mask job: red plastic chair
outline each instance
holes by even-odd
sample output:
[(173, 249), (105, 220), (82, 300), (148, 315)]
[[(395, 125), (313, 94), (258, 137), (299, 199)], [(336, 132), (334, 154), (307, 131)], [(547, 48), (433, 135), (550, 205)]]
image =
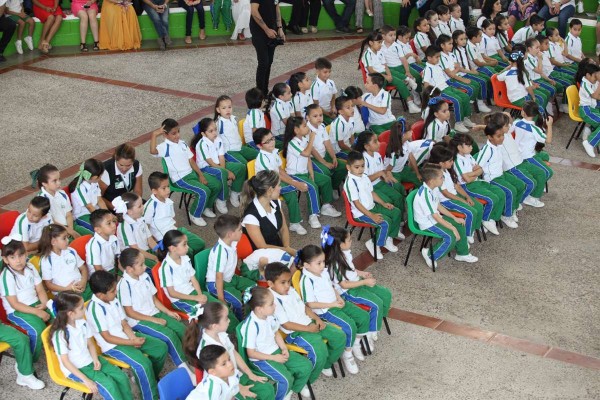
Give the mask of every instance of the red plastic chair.
[(203, 370), (196, 367), (195, 370), (196, 385), (198, 385), (201, 381), (202, 383), (203, 375)]
[(510, 24), (507, 30), (507, 34), (509, 42), (511, 41), (514, 35), (514, 31), (512, 27), (511, 28)]
[(347, 221), (345, 227), (347, 230), (350, 225), (350, 236), (356, 228), (360, 228), (358, 239), (360, 241), (365, 228), (368, 228), (370, 233), (371, 239), (373, 242), (375, 249), (375, 262), (377, 262), (376, 251), (376, 235), (375, 237), (376, 230), (372, 225), (358, 221), (353, 218), (352, 213), (351, 206), (345, 191), (342, 191), (342, 195), (344, 202), (345, 209), (345, 213)]
[(248, 256), (252, 254), (253, 250), (251, 243), (247, 235), (243, 233), (240, 240), (237, 244), (237, 248), (236, 246), (238, 259), (242, 260), (248, 257)]
[(28, 336), (27, 331), (15, 325), (14, 325), (8, 320), (6, 312), (3, 306), (3, 304), (1, 300), (0, 303), (0, 322), (15, 328), (24, 334)]
[(411, 39), (409, 42), (410, 45), (413, 53), (415, 54), (419, 54), (418, 53), (416, 46), (414, 42), (414, 39)]
[(265, 118), (265, 125), (266, 129), (271, 129), (271, 120), (269, 112), (264, 114)]
[(163, 289), (160, 284), (159, 273), (159, 269), (161, 265), (161, 262), (158, 262), (152, 269), (152, 277), (157, 290), (157, 297), (160, 302), (168, 309), (177, 313), (182, 319), (188, 321), (189, 317), (186, 313), (176, 310), (174, 310), (172, 304), (170, 300), (166, 295)]
[[(0, 239), (4, 238), (4, 237), (9, 235), (17, 219), (20, 214), (18, 211), (12, 210), (4, 213), (0, 214)], [(0, 249), (2, 248), (2, 244), (0, 242)]]
[(389, 130), (387, 130), (383, 132), (378, 136), (378, 140), (380, 143), (385, 142), (386, 144), (389, 143), (391, 135), (391, 131)]
[(69, 247), (73, 248), (77, 253), (81, 259), (85, 261), (86, 259), (86, 250), (85, 248), (87, 244), (92, 237), (92, 235), (83, 235), (85, 236), (80, 236), (80, 237), (73, 240), (69, 245)]
[(412, 140), (420, 140), (423, 138), (424, 128), (424, 120), (419, 120), (414, 123), (411, 127), (412, 133)]
[[(392, 98), (399, 98), (399, 95), (395, 86), (391, 85), (387, 85), (385, 88), (386, 91), (390, 92)], [(367, 71), (362, 62), (363, 61), (359, 61), (359, 69), (361, 70), (363, 81), (363, 83), (366, 83), (367, 77)], [(403, 104), (403, 108), (407, 111), (407, 105), (404, 99), (401, 99)]]

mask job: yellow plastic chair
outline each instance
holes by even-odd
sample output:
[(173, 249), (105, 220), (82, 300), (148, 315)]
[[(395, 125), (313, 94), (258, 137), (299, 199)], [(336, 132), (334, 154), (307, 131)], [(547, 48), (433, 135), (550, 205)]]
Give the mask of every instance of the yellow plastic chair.
[[(9, 350), (11, 347), (8, 343), (4, 342), (0, 342), (0, 364), (1, 362), (5, 352)], [(12, 358), (12, 356), (8, 354), (6, 355)]]
[(256, 175), (256, 160), (250, 160), (252, 161), (248, 161), (247, 166), (248, 180), (252, 178), (252, 177)]
[(245, 122), (245, 118), (238, 121), (238, 129), (241, 140), (243, 144), (246, 144), (244, 135), (244, 131), (243, 126)]
[(301, 272), (300, 270), (296, 270), (292, 277), (292, 285), (299, 295), (303, 300), (300, 288), (300, 284)]
[(286, 165), (287, 165), (286, 159), (283, 155), (283, 152), (281, 151), (280, 150), (279, 155), (282, 161), (282, 166), (281, 166), (284, 170), (286, 169)]
[(326, 126), (326, 132), (329, 134), (330, 133), (331, 125), (332, 124)]
[(568, 103), (569, 116), (571, 120), (577, 122), (577, 124), (573, 131), (569, 140), (566, 146), (567, 150), (571, 142), (574, 138), (578, 140), (582, 132), (585, 127), (585, 123), (582, 119), (579, 114), (579, 95), (577, 87), (574, 85), (570, 85), (566, 90), (567, 99)]

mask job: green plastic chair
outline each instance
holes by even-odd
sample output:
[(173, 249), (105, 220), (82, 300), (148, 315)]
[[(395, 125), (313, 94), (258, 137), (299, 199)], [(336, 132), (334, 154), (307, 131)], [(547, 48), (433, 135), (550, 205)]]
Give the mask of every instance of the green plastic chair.
[[(414, 211), (413, 202), (418, 190), (413, 190), (407, 194), (407, 221), (410, 230), (413, 234), (405, 260), (404, 265), (406, 267), (410, 256), (413, 245), (417, 236), (422, 236), (423, 240), (421, 245), (421, 249), (428, 246), (431, 251), (433, 247), (433, 239), (441, 239), (440, 236), (431, 232), (420, 229), (414, 219)], [(431, 253), (432, 269), (434, 273), (436, 269), (432, 251)]]
[[(170, 195), (174, 193), (181, 193), (181, 196), (179, 204), (179, 210), (184, 205), (189, 226), (191, 224), (191, 220), (189, 214), (189, 206), (194, 195), (191, 191), (180, 188), (173, 184), (172, 180), (169, 178)], [(163, 157), (161, 160), (163, 172), (168, 175), (168, 170), (167, 165)]]
[(208, 261), (211, 249), (206, 249), (194, 255), (194, 264), (196, 272), (196, 278), (199, 283), (201, 288), (203, 292), (207, 292), (206, 283), (206, 278), (208, 265)]

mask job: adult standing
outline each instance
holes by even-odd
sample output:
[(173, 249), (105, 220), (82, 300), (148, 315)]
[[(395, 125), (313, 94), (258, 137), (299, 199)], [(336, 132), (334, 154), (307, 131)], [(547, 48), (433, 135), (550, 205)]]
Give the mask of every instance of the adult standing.
[(252, 43), (255, 48), (257, 56), (256, 86), (265, 93), (269, 93), (269, 81), (272, 63), (273, 63), (276, 44), (275, 38), (285, 41), (285, 35), (283, 30), (279, 4), (279, 0), (251, 0), (251, 12), (250, 29), (252, 36)]
[(560, 0), (556, 1), (550, 0), (544, 0), (545, 4), (537, 14), (546, 21), (557, 16), (558, 16), (558, 27), (560, 35), (564, 38), (566, 37), (568, 20), (575, 14), (575, 0)]
[(323, 7), (335, 23), (337, 33), (338, 32), (349, 33), (352, 31), (349, 27), (350, 20), (355, 10), (356, 4), (356, 0), (341, 0), (344, 4), (344, 10), (342, 16), (338, 14), (335, 8), (334, 0), (323, 0)]
[(105, 200), (105, 204), (112, 210), (112, 200), (117, 197), (127, 192), (133, 192), (141, 197), (143, 190), (142, 184), (144, 180), (142, 176), (143, 172), (141, 164), (135, 158), (135, 149), (128, 144), (121, 144), (115, 148), (114, 156), (108, 160), (104, 162), (104, 172), (101, 177), (99, 184), (101, 189), (102, 196)]
[(10, 18), (6, 14), (6, 0), (0, 0), (0, 32), (2, 33), (2, 37), (0, 40), (0, 62), (6, 61), (6, 59), (3, 55), (4, 51), (11, 39), (16, 29), (16, 23)]

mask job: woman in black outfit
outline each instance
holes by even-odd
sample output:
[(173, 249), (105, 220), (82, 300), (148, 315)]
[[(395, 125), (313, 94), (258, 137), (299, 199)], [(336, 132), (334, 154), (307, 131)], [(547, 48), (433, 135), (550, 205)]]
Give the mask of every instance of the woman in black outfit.
[(142, 198), (143, 190), (142, 184), (143, 182), (143, 172), (141, 164), (135, 158), (135, 149), (127, 143), (116, 146), (113, 157), (104, 162), (104, 172), (99, 183), (103, 199), (105, 199), (105, 204), (111, 209), (113, 208), (111, 203), (113, 199), (127, 192), (133, 192)]
[(258, 64), (256, 74), (256, 86), (265, 93), (269, 93), (269, 78), (275, 50), (275, 43), (274, 39), (278, 38), (285, 41), (285, 35), (282, 27), (282, 23), (278, 0), (251, 0), (251, 11), (250, 30), (252, 34), (252, 43), (256, 51)]

